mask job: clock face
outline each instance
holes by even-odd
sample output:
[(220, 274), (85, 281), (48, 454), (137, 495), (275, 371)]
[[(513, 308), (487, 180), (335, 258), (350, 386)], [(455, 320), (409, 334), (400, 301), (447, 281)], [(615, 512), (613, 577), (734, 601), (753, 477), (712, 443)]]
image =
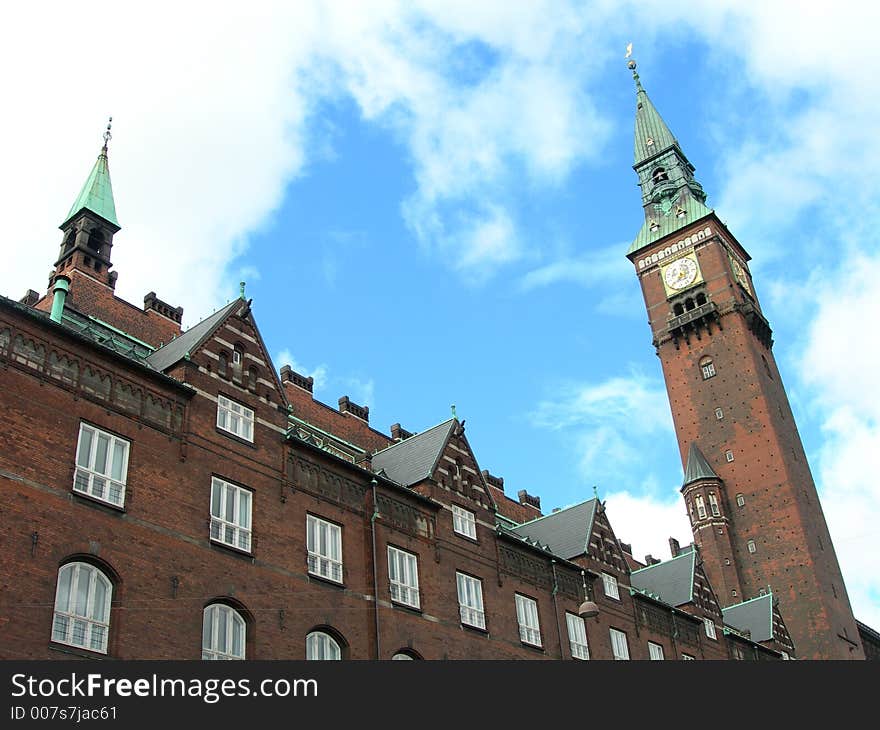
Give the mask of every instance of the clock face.
[(747, 276), (742, 267), (736, 259), (731, 258), (732, 269), (736, 280), (750, 295), (752, 293), (749, 285)]
[(697, 277), (698, 269), (696, 262), (692, 258), (684, 257), (670, 264), (664, 273), (664, 277), (667, 287), (673, 290), (679, 290), (688, 286), (694, 282)]

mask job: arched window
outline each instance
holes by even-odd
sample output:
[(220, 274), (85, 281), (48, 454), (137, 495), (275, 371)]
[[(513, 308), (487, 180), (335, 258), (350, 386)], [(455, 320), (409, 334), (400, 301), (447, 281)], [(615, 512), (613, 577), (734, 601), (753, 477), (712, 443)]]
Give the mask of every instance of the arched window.
[(696, 306), (693, 299), (688, 297), (685, 301), (685, 309), (688, 311), (694, 310)]
[(716, 375), (716, 370), (712, 358), (709, 357), (705, 357), (701, 359), (699, 364), (701, 369), (702, 378), (705, 380), (710, 378)]
[(247, 386), (252, 392), (256, 390), (257, 379), (258, 375), (257, 370), (255, 366), (251, 365), (248, 371), (247, 378)]
[(674, 314), (675, 316), (679, 316), (683, 314), (684, 312), (684, 308), (681, 302), (675, 304), (673, 308)]
[(229, 359), (227, 353), (222, 351), (219, 355), (218, 368), (218, 374), (223, 377), (228, 377), (228, 371)]
[(393, 660), (421, 660), (424, 658), (419, 653), (410, 648), (403, 648), (394, 653), (391, 658)]
[(337, 640), (329, 634), (323, 631), (313, 631), (306, 636), (306, 660), (342, 660), (342, 648)]
[(716, 495), (711, 492), (708, 495), (710, 505), (710, 509), (713, 516), (720, 516), (720, 510)]
[(241, 614), (230, 606), (224, 604), (216, 603), (205, 607), (203, 614), (202, 660), (245, 660), (246, 632), (246, 623)]
[(103, 653), (107, 652), (111, 603), (113, 586), (109, 578), (95, 566), (81, 562), (71, 562), (61, 567), (58, 574), (52, 633), (52, 641)]
[(707, 299), (705, 293), (701, 292), (696, 295), (695, 302), (698, 307), (703, 305), (707, 303)]
[(652, 181), (656, 184), (660, 182), (666, 181), (669, 179), (667, 174), (664, 168), (658, 166), (652, 173)]
[(99, 255), (102, 253), (102, 246), (104, 242), (104, 237), (99, 230), (92, 230), (89, 234), (87, 241), (87, 247)]
[(699, 519), (705, 519), (707, 515), (704, 500), (701, 495), (696, 495), (695, 500), (696, 506)]

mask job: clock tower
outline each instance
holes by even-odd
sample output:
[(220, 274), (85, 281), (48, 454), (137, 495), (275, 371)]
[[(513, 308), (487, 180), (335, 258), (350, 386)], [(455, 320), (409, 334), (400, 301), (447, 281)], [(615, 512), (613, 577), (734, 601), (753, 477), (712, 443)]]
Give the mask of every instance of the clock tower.
[(682, 492), (704, 567), (723, 607), (772, 591), (778, 599), (799, 658), (864, 659), (864, 653), (828, 528), (772, 349), (772, 331), (760, 305), (748, 265), (750, 255), (706, 204), (706, 195), (693, 175), (694, 169), (641, 86), (634, 59), (628, 62), (636, 83), (635, 170), (638, 175), (646, 220), (627, 254), (639, 277), (655, 348), (662, 364), (685, 476)]

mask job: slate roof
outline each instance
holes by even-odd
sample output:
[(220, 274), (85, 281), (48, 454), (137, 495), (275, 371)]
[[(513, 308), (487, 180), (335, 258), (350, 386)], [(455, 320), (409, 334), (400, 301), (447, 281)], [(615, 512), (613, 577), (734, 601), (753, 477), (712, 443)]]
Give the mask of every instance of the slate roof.
[(696, 444), (695, 442), (690, 444), (683, 486), (702, 479), (720, 479), (714, 471)]
[(594, 498), (522, 524), (512, 528), (512, 532), (521, 537), (526, 537), (548, 547), (552, 553), (566, 559), (570, 559), (586, 553), (595, 515), (597, 500)]
[(631, 573), (630, 582), (633, 587), (659, 598), (670, 605), (677, 606), (691, 602), (693, 598), (693, 584), (696, 555), (695, 551), (689, 550), (669, 560), (654, 564)]
[(239, 298), (231, 302), (213, 314), (192, 327), (181, 335), (157, 350), (146, 359), (147, 364), (159, 371), (164, 371), (184, 358), (187, 354), (196, 350), (214, 331), (226, 316), (237, 307), (243, 304), (243, 300)]
[(725, 623), (742, 632), (748, 631), (752, 641), (759, 642), (773, 639), (773, 601), (771, 592), (721, 610)]
[(412, 436), (374, 454), (372, 458), (372, 468), (377, 472), (383, 470), (388, 477), (397, 483), (407, 486), (415, 484), (431, 476), (457, 420), (452, 418), (421, 433)]

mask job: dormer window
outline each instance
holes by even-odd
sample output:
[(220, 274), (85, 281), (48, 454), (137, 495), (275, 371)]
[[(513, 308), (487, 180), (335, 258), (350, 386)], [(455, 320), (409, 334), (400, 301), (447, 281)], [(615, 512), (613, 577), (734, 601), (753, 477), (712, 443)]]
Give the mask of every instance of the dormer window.
[(649, 224), (649, 227), (650, 231), (655, 232), (660, 229), (659, 223), (655, 220), (651, 220)]

